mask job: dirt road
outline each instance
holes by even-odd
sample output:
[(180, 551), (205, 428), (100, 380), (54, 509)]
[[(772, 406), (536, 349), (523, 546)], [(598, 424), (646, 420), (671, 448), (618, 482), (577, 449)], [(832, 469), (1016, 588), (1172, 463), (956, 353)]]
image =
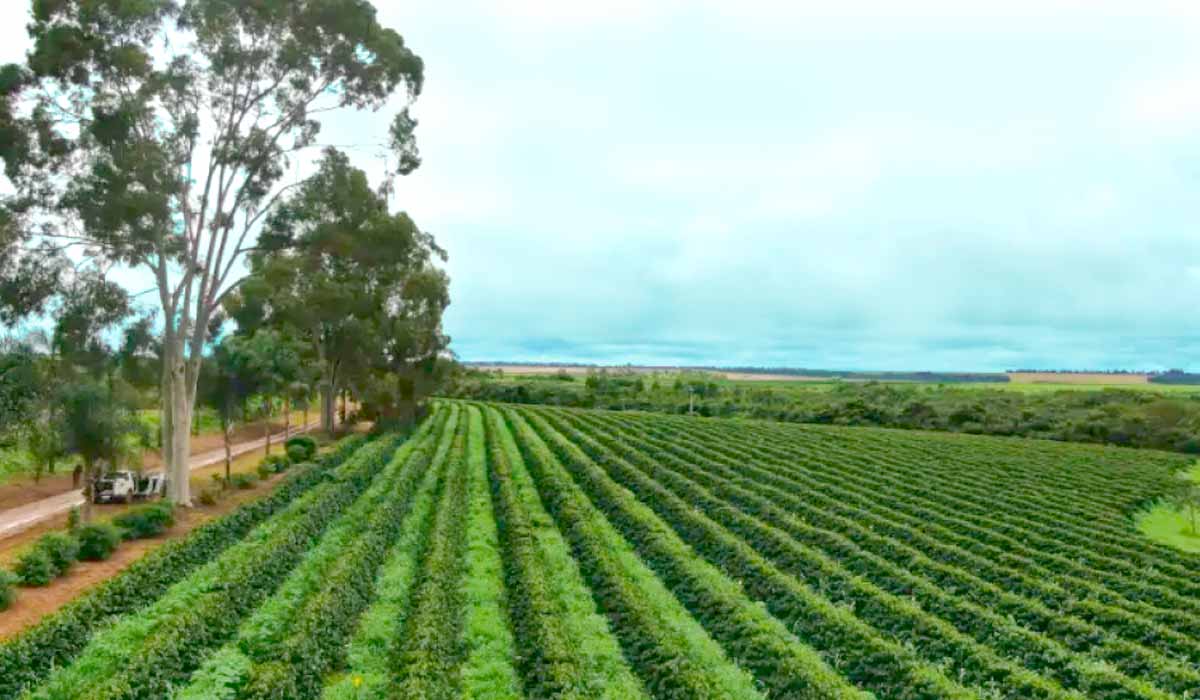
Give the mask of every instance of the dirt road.
[[(74, 490), (0, 512), (0, 540), (9, 537), (50, 518), (57, 516), (84, 502), (82, 490)], [(191, 456), (188, 467), (194, 470), (222, 462), (225, 456), (224, 448)], [(265, 447), (266, 437), (240, 443), (232, 447), (231, 452), (234, 457)], [(319, 420), (309, 423), (307, 427), (294, 426), (288, 435), (283, 431), (271, 436), (272, 444), (281, 443), (289, 436), (319, 428)]]

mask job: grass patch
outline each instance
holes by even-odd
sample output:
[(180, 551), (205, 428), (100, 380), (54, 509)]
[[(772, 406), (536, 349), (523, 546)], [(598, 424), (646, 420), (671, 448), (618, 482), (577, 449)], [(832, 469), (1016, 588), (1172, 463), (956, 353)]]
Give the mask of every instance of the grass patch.
[[(1167, 499), (1162, 499), (1149, 508), (1137, 514), (1135, 519), (1138, 529), (1151, 540), (1189, 552), (1200, 552), (1200, 532), (1193, 528), (1191, 514), (1185, 509)], [(1183, 476), (1200, 484), (1200, 463), (1196, 463)], [(1200, 509), (1197, 509), (1197, 520), (1200, 525)]]

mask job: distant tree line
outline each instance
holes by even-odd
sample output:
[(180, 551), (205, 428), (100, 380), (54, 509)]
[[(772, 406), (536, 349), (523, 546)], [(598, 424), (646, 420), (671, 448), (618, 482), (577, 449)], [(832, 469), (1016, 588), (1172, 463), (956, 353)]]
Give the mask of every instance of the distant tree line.
[(458, 373), (446, 389), (451, 395), (481, 400), (685, 414), (690, 410), (701, 416), (755, 418), (790, 422), (945, 431), (1139, 447), (1200, 454), (1200, 392), (1193, 396), (1120, 389), (1031, 392), (943, 385), (867, 382), (846, 382), (814, 386), (798, 383), (793, 387), (757, 387), (701, 373), (673, 375), (594, 372), (584, 381), (557, 381), (552, 377), (514, 379), (467, 371)]

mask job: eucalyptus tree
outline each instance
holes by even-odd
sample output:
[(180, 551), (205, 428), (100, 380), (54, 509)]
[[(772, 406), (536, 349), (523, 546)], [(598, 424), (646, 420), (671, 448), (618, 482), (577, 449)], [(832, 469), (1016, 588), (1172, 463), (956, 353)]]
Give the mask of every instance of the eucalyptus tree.
[(221, 425), (224, 449), (225, 479), (227, 485), (230, 481), (232, 460), (232, 431), (236, 422), (245, 418), (244, 406), (249, 398), (258, 391), (260, 378), (256, 370), (255, 358), (242, 350), (237, 339), (231, 337), (218, 344), (203, 364), (198, 396), (202, 404), (215, 410)]
[(76, 469), (76, 482), (82, 474), (85, 500), (81, 513), (83, 522), (89, 522), (91, 518), (92, 490), (99, 465), (105, 463), (114, 468), (125, 450), (124, 438), (136, 429), (134, 416), (117, 398), (109, 386), (100, 381), (87, 380), (63, 386), (61, 402), (65, 452), (79, 457), (81, 463)]
[[(190, 504), (187, 475), (191, 420), (201, 359), (212, 315), (242, 275), (244, 256), (253, 249), (260, 224), (288, 188), (284, 175), (317, 139), (323, 116), (337, 110), (381, 109), (395, 95), (410, 103), (422, 89), (423, 63), (396, 32), (380, 25), (368, 0), (54, 0), (33, 0), (29, 32), (34, 44), (24, 64), (0, 68), (0, 156), (17, 193), (5, 200), (2, 223), (29, 249), (48, 240), (51, 251), (76, 244), (82, 254), (144, 270), (153, 278), (162, 322), (162, 419), (172, 498)], [(404, 106), (386, 136), (398, 174), (410, 172), (419, 162), (413, 138), (415, 123)], [(17, 285), (36, 298), (37, 285)]]
[(398, 390), (397, 417), (405, 423), (413, 420), (418, 399), (432, 391), (441, 376), (450, 339), (444, 332), (442, 324), (443, 313), (450, 303), (448, 278), (444, 271), (427, 262), (412, 272), (388, 299), (381, 331), (384, 342), (383, 364), (396, 381)]
[(405, 213), (390, 214), (385, 192), (373, 190), (364, 172), (352, 166), (344, 154), (332, 149), (326, 151), (317, 172), (285, 200), (268, 220), (257, 251), (251, 257), (251, 275), (226, 304), (241, 329), (265, 327), (289, 329), (305, 341), (318, 372), (322, 429), (333, 430), (336, 399), (352, 377), (362, 378), (384, 361), (388, 339), (385, 335), (392, 315), (405, 309), (406, 289), (411, 288), (445, 255), (431, 235), (420, 230)]
[(271, 430), (270, 419), (275, 399), (282, 397), (286, 399), (289, 387), (301, 376), (301, 354), (303, 350), (297, 341), (276, 329), (260, 328), (248, 335), (231, 337), (224, 343), (234, 355), (245, 376), (252, 379), (256, 393), (262, 402), (262, 414), (264, 421), (265, 453), (269, 454), (271, 447)]

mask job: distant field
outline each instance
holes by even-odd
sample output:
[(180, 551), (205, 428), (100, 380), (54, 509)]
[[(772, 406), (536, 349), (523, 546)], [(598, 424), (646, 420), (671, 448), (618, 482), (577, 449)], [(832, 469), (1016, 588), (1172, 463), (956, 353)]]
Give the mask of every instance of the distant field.
[(1031, 384), (1102, 385), (1142, 385), (1149, 384), (1149, 374), (1077, 373), (1032, 372), (1013, 372), (1008, 374), (1011, 383)]

